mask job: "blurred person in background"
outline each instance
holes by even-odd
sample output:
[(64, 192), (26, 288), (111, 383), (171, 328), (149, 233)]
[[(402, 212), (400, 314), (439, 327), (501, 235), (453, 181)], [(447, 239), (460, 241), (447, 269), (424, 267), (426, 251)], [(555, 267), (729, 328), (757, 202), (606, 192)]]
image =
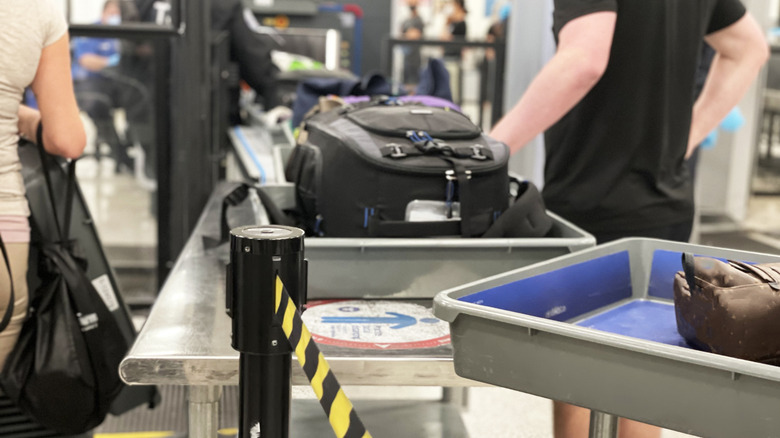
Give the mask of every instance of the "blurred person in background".
[[(86, 112), (95, 125), (97, 132), (95, 151), (96, 157), (101, 158), (100, 145), (104, 143), (110, 147), (116, 171), (131, 171), (133, 163), (127, 152), (129, 141), (117, 133), (113, 111), (118, 108), (125, 108), (128, 124), (147, 117), (145, 91), (135, 83), (124, 80), (117, 67), (121, 59), (120, 42), (113, 38), (92, 38), (80, 37), (73, 40), (73, 60), (72, 72), (75, 90), (81, 109)], [(110, 25), (119, 25), (122, 20), (119, 0), (107, 0), (104, 4), (100, 20), (95, 24)]]
[[(420, 47), (416, 46), (401, 46), (404, 55), (403, 74), (403, 82), (406, 86), (408, 90), (414, 90), (414, 85), (419, 82), (422, 63)], [(402, 22), (401, 29), (401, 37), (408, 40), (419, 40), (423, 38), (425, 25), (419, 14), (418, 7), (418, 0), (406, 0), (410, 15)]]
[[(281, 108), (282, 101), (278, 85), (279, 68), (271, 60), (271, 50), (277, 48), (277, 44), (270, 35), (260, 33), (255, 30), (261, 28), (251, 11), (245, 8), (240, 0), (212, 0), (211, 5), (211, 32), (227, 31), (229, 35), (230, 53), (230, 61), (237, 64), (239, 68), (240, 79), (244, 81), (256, 92), (258, 100), (266, 112), (276, 111), (284, 118), (291, 116), (291, 112)], [(240, 123), (239, 108), (240, 89), (236, 86), (231, 92), (231, 109), (230, 121), (233, 125)]]
[[(468, 13), (464, 3), (465, 0), (451, 0), (452, 9), (447, 17), (446, 24), (446, 32), (442, 35), (442, 39), (446, 41), (463, 41), (466, 39), (467, 31), (466, 17)], [(460, 48), (449, 48), (445, 50), (445, 57), (454, 57), (459, 58), (461, 53)]]

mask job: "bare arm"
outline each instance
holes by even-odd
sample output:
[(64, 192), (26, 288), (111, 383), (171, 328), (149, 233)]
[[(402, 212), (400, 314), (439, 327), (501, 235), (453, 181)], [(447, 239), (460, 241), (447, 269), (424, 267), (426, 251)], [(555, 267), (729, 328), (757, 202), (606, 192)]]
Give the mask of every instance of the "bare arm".
[(109, 66), (109, 58), (105, 56), (101, 56), (93, 53), (88, 53), (81, 56), (78, 60), (78, 64), (88, 70), (93, 72), (97, 72), (102, 70)]
[(40, 121), (40, 113), (36, 110), (24, 105), (20, 105), (18, 112), (18, 131), (21, 136), (31, 141), (36, 141), (36, 133), (37, 127)]
[(751, 15), (747, 14), (731, 26), (709, 35), (705, 39), (717, 52), (712, 64), (708, 77), (702, 92), (694, 106), (687, 156), (691, 154), (696, 147), (726, 116), (732, 108), (736, 106), (757, 76), (769, 56), (769, 49), (761, 28)]
[(68, 37), (66, 33), (59, 40), (43, 49), (37, 71), (32, 84), (32, 89), (36, 97), (40, 110), (40, 116), (44, 125), (43, 140), (47, 151), (67, 158), (76, 158), (81, 155), (86, 144), (86, 137), (82, 121), (79, 116), (79, 110), (75, 98), (70, 70), (70, 59)]
[(599, 81), (607, 67), (616, 20), (616, 12), (598, 12), (575, 19), (565, 25), (560, 31), (558, 49), (554, 56), (532, 82), (520, 100), (499, 122), (489, 134), (508, 145), (513, 153), (517, 151), (539, 134), (554, 124), (577, 104), (593, 87)]

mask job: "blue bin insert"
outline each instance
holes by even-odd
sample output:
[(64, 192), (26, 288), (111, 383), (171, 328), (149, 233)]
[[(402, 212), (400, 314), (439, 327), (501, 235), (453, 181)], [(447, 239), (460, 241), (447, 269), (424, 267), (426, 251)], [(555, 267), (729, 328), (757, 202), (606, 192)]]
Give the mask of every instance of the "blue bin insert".
[(568, 266), (549, 272), (526, 278), (459, 298), (462, 301), (559, 321), (565, 321), (571, 319), (632, 296), (631, 274), (628, 251), (623, 251)]
[(682, 270), (681, 259), (683, 254), (675, 251), (661, 250), (656, 250), (653, 254), (650, 277), (647, 294), (649, 296), (666, 299), (674, 299), (673, 288), (674, 277), (677, 272)]
[[(675, 346), (689, 347), (677, 331), (673, 299), (674, 295), (673, 284), (676, 273), (682, 270), (680, 251), (654, 250), (646, 290), (632, 291), (630, 253), (626, 251), (606, 255), (488, 289), (458, 298), (462, 301), (558, 321), (572, 320), (588, 313), (607, 307), (603, 312), (576, 323), (580, 326)], [(622, 300), (627, 301), (617, 307), (610, 307)]]
[[(682, 270), (682, 266), (681, 261), (682, 253), (677, 251), (660, 250), (656, 250), (653, 254), (650, 279), (647, 296), (673, 300), (674, 296), (673, 291), (673, 287), (674, 277), (677, 272)], [(705, 256), (723, 261), (728, 261), (725, 258), (710, 256)], [(753, 262), (744, 262), (751, 264)]]
[(690, 347), (677, 331), (674, 304), (639, 299), (625, 304), (579, 322), (576, 325), (608, 332), (671, 345), (685, 347)]

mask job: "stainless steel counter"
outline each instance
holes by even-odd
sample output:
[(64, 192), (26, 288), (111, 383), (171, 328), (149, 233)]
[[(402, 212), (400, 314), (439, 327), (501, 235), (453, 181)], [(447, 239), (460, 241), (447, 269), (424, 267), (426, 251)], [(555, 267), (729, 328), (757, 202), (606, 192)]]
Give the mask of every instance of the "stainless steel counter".
[[(190, 406), (190, 437), (216, 437), (216, 415), (222, 385), (238, 384), (238, 354), (231, 346), (230, 320), (225, 311), (225, 267), (229, 257), (227, 244), (213, 245), (214, 239), (218, 238), (221, 201), (236, 185), (232, 183), (221, 183), (214, 191), (195, 229), (173, 269), (136, 341), (120, 366), (120, 375), (130, 385), (159, 384), (191, 385)], [(340, 382), (345, 385), (375, 385), (442, 386), (446, 387), (473, 386), (476, 382), (458, 377), (454, 372), (451, 346), (447, 344), (431, 348), (402, 350), (386, 349), (362, 349), (320, 345), (322, 351)], [(308, 385), (307, 380), (296, 363), (293, 373), (293, 385)]]

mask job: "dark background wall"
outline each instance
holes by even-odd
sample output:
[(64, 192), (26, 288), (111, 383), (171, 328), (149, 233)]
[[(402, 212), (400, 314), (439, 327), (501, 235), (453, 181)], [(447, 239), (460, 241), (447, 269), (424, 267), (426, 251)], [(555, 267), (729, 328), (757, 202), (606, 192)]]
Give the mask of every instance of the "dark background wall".
[(362, 7), (364, 12), (363, 29), (364, 27), (363, 42), (363, 49), (362, 72), (366, 72), (380, 69), (380, 58), (384, 50), (382, 46), (382, 41), (390, 35), (391, 9), (391, 0), (356, 0), (352, 2)]
[[(367, 72), (380, 70), (381, 56), (383, 52), (382, 42), (390, 33), (391, 0), (353, 0), (348, 2), (337, 2), (343, 5), (351, 4), (359, 6), (363, 12), (360, 72), (364, 74)], [(317, 28), (332, 28), (342, 30), (342, 40), (347, 41), (354, 47), (353, 34), (353, 29), (345, 28), (339, 14), (328, 12), (322, 12), (315, 15), (289, 15), (290, 27)], [(244, 4), (254, 10), (259, 22), (263, 24), (271, 23), (271, 18), (284, 12), (285, 2), (281, 1), (275, 2), (273, 10), (269, 11), (260, 10), (253, 6), (252, 0), (244, 0)], [(289, 4), (294, 9), (298, 9), (299, 5)]]

